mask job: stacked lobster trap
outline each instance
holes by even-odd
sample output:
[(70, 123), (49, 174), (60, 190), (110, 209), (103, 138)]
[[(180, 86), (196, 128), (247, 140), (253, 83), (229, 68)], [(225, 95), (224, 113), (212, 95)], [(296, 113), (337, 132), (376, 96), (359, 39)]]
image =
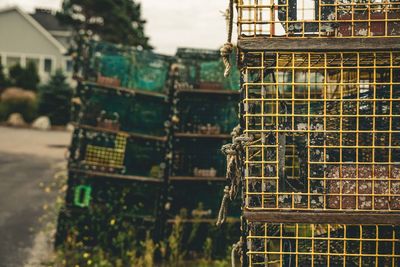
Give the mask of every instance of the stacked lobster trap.
[[(223, 257), (226, 252), (221, 244), (231, 243), (240, 235), (238, 212), (228, 219), (229, 224), (221, 231), (216, 231), (215, 222), (219, 206), (219, 196), (225, 181), (225, 159), (219, 148), (231, 139), (229, 131), (237, 122), (239, 92), (239, 72), (234, 73), (229, 80), (223, 78), (223, 64), (217, 51), (194, 49), (179, 49), (175, 57), (170, 57), (102, 42), (86, 41), (81, 46), (77, 61), (81, 68), (77, 70), (78, 85), (74, 102), (74, 113), (75, 128), (70, 148), (68, 189), (65, 208), (60, 212), (57, 243), (61, 246), (67, 239), (82, 242), (88, 247), (101, 246), (106, 252), (123, 253), (113, 243), (118, 234), (130, 233), (136, 243), (150, 236), (157, 242), (163, 240), (177, 227), (182, 225), (181, 245), (192, 256), (200, 255), (206, 241), (213, 240), (213, 256)], [(125, 249), (135, 245), (130, 243)], [(240, 202), (235, 206), (239, 210)]]
[[(223, 75), (224, 66), (217, 51), (211, 50), (184, 48), (178, 48), (175, 65), (178, 69), (176, 85), (174, 94), (173, 117), (173, 136), (172, 140), (173, 154), (169, 184), (170, 209), (166, 212), (168, 225), (171, 228), (182, 209), (186, 213), (182, 221), (184, 225), (184, 234), (183, 238), (190, 250), (202, 251), (204, 247), (199, 247), (199, 243), (203, 245), (206, 238), (211, 238), (213, 245), (213, 255), (222, 255), (227, 252), (223, 244), (232, 243), (240, 235), (239, 224), (239, 217), (240, 203), (238, 202), (231, 206), (232, 215), (227, 219), (228, 223), (219, 231), (215, 225), (220, 202), (219, 196), (225, 185), (225, 158), (220, 149), (222, 145), (231, 141), (230, 130), (237, 122), (239, 92), (239, 73), (235, 72), (230, 79), (225, 79)], [(197, 231), (198, 235), (192, 242), (190, 236), (193, 231)]]
[(121, 253), (113, 237), (127, 233), (126, 237), (139, 241), (146, 238), (146, 232), (153, 232), (155, 225), (160, 224), (159, 207), (163, 201), (164, 186), (167, 175), (165, 156), (170, 150), (168, 143), (169, 130), (165, 122), (169, 120), (171, 98), (169, 92), (173, 84), (173, 77), (169, 77), (170, 67), (174, 58), (110, 44), (85, 40), (78, 51), (76, 74), (78, 82), (73, 109), (74, 130), (69, 151), (68, 166), (69, 176), (65, 207), (60, 212), (57, 237), (57, 244), (62, 245), (73, 240), (78, 243), (83, 243), (85, 247), (97, 246), (108, 252)]
[(247, 138), (242, 144), (242, 187), (243, 191), (242, 250), (242, 264), (246, 266), (399, 266), (400, 234), (398, 225), (400, 221), (400, 80), (400, 3), (396, 1), (293, 0), (237, 0), (236, 4), (238, 17), (238, 63), (241, 74), (241, 134)]

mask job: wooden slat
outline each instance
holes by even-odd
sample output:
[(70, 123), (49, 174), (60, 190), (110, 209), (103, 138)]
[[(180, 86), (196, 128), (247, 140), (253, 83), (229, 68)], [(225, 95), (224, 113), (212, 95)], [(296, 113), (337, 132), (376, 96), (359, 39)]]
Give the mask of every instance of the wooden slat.
[(192, 133), (186, 133), (179, 132), (175, 133), (176, 138), (177, 137), (184, 138), (201, 138), (218, 139), (230, 139), (232, 138), (231, 135), (227, 134), (210, 134)]
[[(217, 220), (218, 219), (212, 218), (214, 219), (200, 218), (194, 218), (192, 219), (180, 219), (180, 222), (185, 223), (200, 223), (215, 224)], [(225, 223), (236, 223), (240, 222), (240, 220), (239, 218), (229, 217), (227, 219), (226, 217)], [(171, 224), (176, 222), (176, 220), (174, 219), (168, 219), (168, 221), (167, 222)]]
[(239, 95), (239, 91), (223, 89), (178, 89), (177, 91), (178, 93), (195, 94), (200, 94), (223, 95)]
[(244, 216), (248, 221), (253, 222), (276, 223), (317, 223), (321, 224), (325, 223), (336, 224), (400, 224), (400, 214), (394, 214), (371, 212), (331, 212), (320, 211), (316, 212), (296, 212), (274, 211), (244, 211)]
[(140, 90), (142, 89), (130, 88), (122, 87), (109, 85), (105, 85), (97, 83), (98, 82), (83, 81), (82, 84), (84, 85), (96, 87), (96, 88), (106, 90), (112, 90), (119, 91), (124, 93), (133, 95), (138, 94), (149, 96), (159, 97), (163, 98), (167, 97), (167, 95), (163, 93), (150, 91)]
[(79, 128), (92, 131), (104, 132), (116, 134), (120, 134), (119, 133), (127, 135), (132, 138), (143, 139), (154, 140), (164, 142), (168, 141), (166, 136), (156, 136), (131, 132), (122, 131), (109, 129), (83, 124), (73, 122), (71, 123), (75, 128)]
[(369, 50), (382, 51), (389, 51), (400, 50), (400, 38), (300, 38), (277, 38), (257, 37), (255, 38), (243, 38), (238, 40), (238, 46), (241, 50), (248, 51), (289, 51), (293, 52), (310, 51), (365, 51)]
[(160, 183), (164, 182), (161, 179), (150, 177), (131, 175), (127, 175), (111, 173), (92, 171), (88, 170), (84, 170), (73, 168), (69, 168), (68, 170), (75, 173), (80, 173), (88, 176), (97, 177), (111, 178), (116, 179), (127, 180), (131, 180), (145, 182), (149, 182)]
[(193, 176), (171, 176), (169, 179), (172, 181), (222, 181), (222, 182), (226, 181), (226, 178), (224, 177), (211, 177)]

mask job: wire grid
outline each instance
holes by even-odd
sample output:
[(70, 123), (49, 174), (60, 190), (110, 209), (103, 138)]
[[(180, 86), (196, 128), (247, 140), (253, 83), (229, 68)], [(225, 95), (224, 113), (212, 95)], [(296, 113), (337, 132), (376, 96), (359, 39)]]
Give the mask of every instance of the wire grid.
[(226, 169), (226, 158), (220, 151), (221, 146), (227, 143), (227, 139), (199, 139), (177, 138), (176, 141), (176, 145), (173, 158), (172, 170), (173, 176), (185, 176), (202, 178), (224, 177)]
[[(236, 68), (232, 68), (229, 78), (223, 78), (224, 66), (218, 50), (199, 49), (187, 48), (178, 48), (175, 58), (176, 61), (179, 65), (179, 72), (178, 79), (176, 82), (176, 89), (180, 90), (200, 89), (204, 89), (219, 90), (223, 89), (228, 90), (239, 90), (239, 73)], [(230, 60), (233, 66), (236, 64), (236, 58), (234, 55), (237, 53), (232, 53)]]
[(115, 86), (119, 86), (146, 91), (159, 92), (164, 92), (169, 69), (172, 57), (154, 53), (150, 51), (140, 51), (132, 47), (126, 47), (105, 42), (91, 41), (90, 44), (90, 79), (104, 85)]
[(315, 53), (278, 53), (253, 52), (242, 54), (242, 85), (244, 92), (244, 109), (245, 133), (253, 137), (253, 141), (246, 146), (245, 171), (245, 206), (249, 211), (264, 210), (277, 210), (394, 211), (399, 212), (400, 206), (400, 53), (394, 52), (375, 53), (371, 52)]
[(320, 224), (275, 224), (253, 223), (248, 226), (250, 230), (247, 240), (248, 251), (247, 254), (250, 266), (346, 266), (399, 266), (400, 249), (399, 234), (399, 227), (378, 225), (342, 225)]
[(313, 36), (318, 37), (400, 37), (400, 2), (393, 0), (283, 0), (239, 0), (237, 5), (238, 11), (238, 24), (239, 36), (244, 37), (269, 36), (270, 37), (293, 37), (301, 38)]
[(94, 165), (98, 165), (103, 166), (115, 168), (124, 168), (124, 160), (127, 141), (128, 135), (121, 133), (116, 135), (114, 143), (115, 143), (115, 146), (111, 148), (109, 147), (104, 147), (92, 145), (87, 145), (85, 159), (85, 163)]
[(158, 96), (139, 94), (129, 94), (115, 90), (108, 90), (110, 88), (98, 86), (94, 84), (85, 84), (80, 87), (78, 91), (78, 95), (81, 101), (83, 110), (77, 121), (82, 125), (87, 125), (105, 129), (118, 130), (133, 133), (161, 136), (165, 135), (165, 128), (164, 123), (168, 118), (169, 107), (162, 95)]

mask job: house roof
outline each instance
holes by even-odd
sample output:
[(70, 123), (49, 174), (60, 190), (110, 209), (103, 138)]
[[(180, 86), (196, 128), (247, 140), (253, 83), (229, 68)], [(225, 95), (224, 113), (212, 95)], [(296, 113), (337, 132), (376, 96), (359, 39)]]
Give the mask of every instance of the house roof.
[(14, 11), (18, 12), (23, 18), (27, 20), (28, 24), (29, 23), (53, 45), (63, 54), (67, 52), (64, 46), (55, 38), (38, 22), (29, 15), (21, 10), (20, 8), (16, 6), (11, 6), (13, 7), (9, 7), (2, 9), (0, 9), (0, 15), (3, 13)]
[(60, 23), (58, 19), (56, 18), (55, 14), (50, 11), (52, 10), (44, 9), (37, 9), (36, 8), (35, 13), (29, 15), (31, 16), (44, 28), (48, 31), (70, 31), (69, 27)]

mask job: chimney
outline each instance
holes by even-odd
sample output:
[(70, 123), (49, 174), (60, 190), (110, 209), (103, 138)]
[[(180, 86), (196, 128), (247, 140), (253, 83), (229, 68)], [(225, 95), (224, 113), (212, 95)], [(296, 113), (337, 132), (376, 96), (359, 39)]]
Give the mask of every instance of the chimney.
[(51, 14), (53, 13), (51, 9), (41, 8), (36, 8), (35, 10), (35, 14)]

